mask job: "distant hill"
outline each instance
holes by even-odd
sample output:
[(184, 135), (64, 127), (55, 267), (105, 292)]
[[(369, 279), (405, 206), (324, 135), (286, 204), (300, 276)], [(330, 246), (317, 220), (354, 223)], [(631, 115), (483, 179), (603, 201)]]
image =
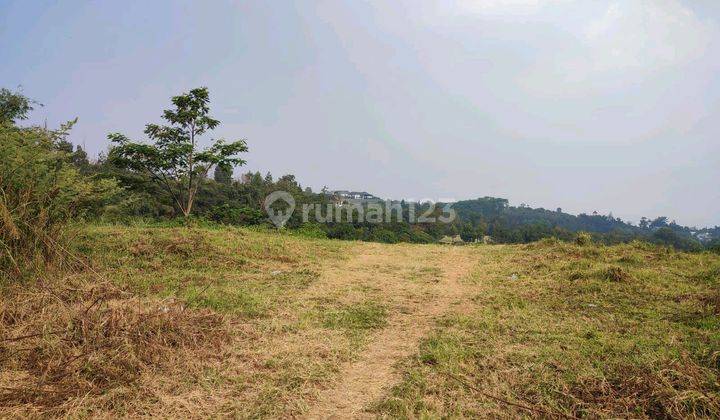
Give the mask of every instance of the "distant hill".
[(458, 201), (452, 205), (463, 224), (469, 224), (476, 228), (485, 228), (495, 239), (505, 242), (525, 242), (539, 239), (546, 236), (555, 236), (562, 237), (581, 231), (593, 233), (599, 240), (610, 243), (626, 242), (633, 239), (641, 239), (689, 250), (715, 246), (720, 240), (720, 227), (698, 229), (679, 225), (674, 222), (668, 222), (668, 217), (659, 217), (653, 220), (643, 218), (637, 226), (611, 215), (587, 214), (574, 215), (562, 212), (560, 208), (553, 210), (534, 208), (522, 205), (518, 207), (510, 206), (505, 198), (483, 197), (478, 199)]

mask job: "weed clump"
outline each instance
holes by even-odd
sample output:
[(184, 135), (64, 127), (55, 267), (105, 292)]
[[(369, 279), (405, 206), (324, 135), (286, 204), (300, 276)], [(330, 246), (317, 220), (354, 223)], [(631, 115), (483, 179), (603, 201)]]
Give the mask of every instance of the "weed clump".
[(720, 265), (716, 265), (708, 269), (704, 270), (692, 276), (692, 279), (699, 282), (710, 284), (716, 284), (720, 283)]
[(574, 281), (580, 280), (584, 278), (585, 276), (585, 274), (583, 272), (579, 271), (572, 271), (568, 276), (569, 280)]
[(626, 281), (630, 279), (630, 274), (624, 269), (621, 267), (613, 266), (605, 269), (602, 274), (603, 278), (606, 280), (614, 282), (621, 282)]
[(586, 232), (578, 232), (575, 238), (575, 242), (577, 245), (584, 246), (590, 245), (592, 242), (592, 238), (590, 234)]

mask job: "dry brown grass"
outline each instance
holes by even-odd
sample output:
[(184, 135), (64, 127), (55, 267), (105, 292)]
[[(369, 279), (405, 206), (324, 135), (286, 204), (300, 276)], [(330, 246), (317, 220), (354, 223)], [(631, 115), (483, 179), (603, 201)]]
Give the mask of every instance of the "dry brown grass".
[(168, 367), (194, 363), (216, 352), (230, 338), (222, 317), (208, 310), (188, 309), (175, 300), (143, 299), (106, 282), (73, 281), (72, 277), (30, 285), (15, 285), (5, 290), (0, 306), (0, 408), (0, 415), (30, 413), (53, 415), (72, 412), (81, 401), (84, 410), (97, 411), (113, 410), (126, 404), (127, 398), (142, 391), (132, 386), (143, 375)]
[(343, 243), (296, 240), (283, 235), (234, 230), (102, 227), (85, 229), (74, 249), (90, 258), (77, 264), (77, 269), (56, 280), (11, 285), (1, 290), (0, 335), (0, 417), (33, 415), (82, 417), (151, 416), (156, 417), (273, 416), (289, 412), (302, 413), (316, 385), (331, 376), (339, 364), (348, 360), (361, 337), (342, 332), (365, 326), (343, 316), (329, 328), (324, 328), (325, 310), (341, 315), (344, 308), (331, 299), (329, 307), (316, 311), (315, 303), (302, 299), (305, 290), (319, 275), (319, 266), (343, 257), (336, 251)]
[(588, 417), (637, 417), (664, 418), (713, 417), (720, 413), (720, 400), (716, 393), (708, 390), (707, 371), (687, 356), (682, 356), (678, 359), (670, 361), (660, 369), (652, 369), (648, 367), (640, 367), (629, 363), (614, 367), (614, 375), (608, 378), (586, 378), (577, 382), (568, 392), (568, 403), (574, 405), (576, 414)]

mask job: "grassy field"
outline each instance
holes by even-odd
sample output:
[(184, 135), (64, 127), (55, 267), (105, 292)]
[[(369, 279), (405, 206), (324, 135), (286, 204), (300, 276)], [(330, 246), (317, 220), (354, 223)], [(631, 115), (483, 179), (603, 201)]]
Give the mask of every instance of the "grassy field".
[(720, 417), (720, 255), (690, 254), (639, 244), (605, 247), (545, 241), (529, 245), (489, 246), (390, 245), (311, 239), (280, 232), (233, 229), (98, 226), (83, 228), (70, 254), (78, 256), (74, 270), (55, 273), (33, 283), (3, 286), (0, 310), (0, 417), (46, 416), (273, 417), (377, 417), (426, 418), (449, 417)]

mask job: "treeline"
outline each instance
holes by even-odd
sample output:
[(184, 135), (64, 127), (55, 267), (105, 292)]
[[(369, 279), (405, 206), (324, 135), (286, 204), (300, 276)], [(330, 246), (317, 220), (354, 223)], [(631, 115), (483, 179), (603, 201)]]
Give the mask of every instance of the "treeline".
[[(37, 209), (34, 219), (67, 220), (79, 217), (117, 223), (127, 223), (133, 220), (206, 220), (221, 224), (242, 226), (270, 224), (264, 208), (264, 199), (273, 191), (284, 191), (292, 195), (297, 208), (284, 226), (307, 235), (350, 240), (427, 243), (435, 242), (446, 236), (459, 236), (466, 242), (491, 240), (496, 243), (526, 243), (549, 237), (572, 241), (580, 232), (589, 232), (595, 241), (611, 244), (639, 239), (687, 250), (719, 248), (720, 228), (698, 230), (678, 225), (664, 217), (652, 220), (644, 219), (636, 226), (609, 215), (569, 215), (560, 209), (550, 210), (525, 206), (513, 207), (503, 198), (486, 197), (451, 203), (457, 216), (451, 223), (443, 223), (439, 218), (445, 211), (443, 204), (393, 202), (391, 206), (400, 208), (401, 217), (379, 223), (357, 217), (357, 210), (367, 210), (367, 202), (354, 211), (351, 205), (352, 220), (335, 218), (323, 223), (303, 222), (303, 204), (317, 205), (324, 219), (329, 211), (338, 207), (337, 197), (302, 186), (292, 174), (276, 178), (256, 172), (245, 173), (239, 178), (233, 178), (234, 168), (245, 164), (241, 156), (249, 150), (244, 140), (231, 141), (216, 140), (206, 149), (198, 147), (200, 137), (221, 124), (209, 115), (209, 94), (205, 88), (200, 88), (172, 98), (172, 108), (162, 112), (166, 125), (147, 124), (145, 131), (149, 142), (136, 142), (119, 133), (109, 133), (109, 152), (91, 161), (82, 147), (67, 140), (72, 123), (53, 131), (38, 127), (21, 128), (16, 125), (32, 110), (33, 102), (18, 93), (3, 89), (0, 98), (0, 110), (3, 114), (2, 181), (3, 196), (0, 209), (6, 227), (14, 220), (23, 223), (18, 209), (22, 209), (23, 191), (49, 189), (40, 201), (50, 203), (52, 194), (69, 198), (59, 206)], [(16, 243), (14, 231), (5, 229), (1, 238), (5, 247)], [(425, 223), (410, 223), (412, 211), (436, 219)], [(36, 180), (50, 179), (48, 174), (62, 178), (42, 187), (32, 184)], [(12, 161), (31, 165), (32, 172), (17, 172)], [(698, 233), (704, 234), (705, 244), (695, 238)]]
[[(212, 177), (203, 178), (197, 194), (193, 216), (199, 218), (230, 225), (248, 225), (269, 224), (263, 205), (265, 197), (275, 191), (287, 191), (294, 197), (297, 206), (286, 226), (312, 235), (339, 239), (375, 241), (390, 243), (403, 242), (426, 243), (435, 242), (445, 236), (459, 235), (466, 242), (480, 241), (488, 235), (494, 243), (527, 243), (550, 237), (573, 241), (578, 231), (590, 232), (595, 241), (607, 244), (625, 243), (637, 239), (687, 250), (697, 250), (720, 247), (720, 228), (696, 230), (670, 222), (665, 216), (652, 220), (644, 219), (636, 226), (609, 215), (572, 215), (560, 211), (509, 205), (507, 199), (488, 197), (461, 201), (451, 204), (458, 216), (452, 223), (408, 223), (411, 203), (399, 202), (403, 209), (403, 220), (398, 222), (394, 216), (392, 223), (374, 223), (358, 221), (349, 224), (344, 216), (342, 222), (314, 223), (303, 223), (301, 209), (303, 204), (318, 204), (323, 208), (334, 203), (331, 197), (321, 192), (314, 192), (298, 183), (294, 175), (285, 175), (276, 179), (269, 173), (249, 172), (236, 179), (231, 178), (233, 174), (218, 168)], [(173, 205), (171, 198), (145, 176), (138, 172), (118, 167), (104, 157), (93, 163), (89, 162), (81, 148), (77, 146), (70, 159), (81, 171), (98, 177), (117, 180), (127, 191), (127, 198), (121, 204), (106, 208), (103, 218), (112, 221), (125, 221), (133, 218), (172, 219), (182, 215)], [(694, 237), (693, 232), (708, 232), (714, 239), (704, 244)], [(428, 212), (428, 204), (413, 203), (418, 214)], [(444, 204), (438, 203), (431, 215), (438, 216)]]
[[(453, 206), (463, 221), (476, 229), (484, 230), (498, 242), (513, 243), (531, 242), (547, 237), (555, 237), (565, 240), (573, 239), (577, 232), (590, 232), (595, 241), (607, 244), (625, 243), (635, 240), (642, 240), (658, 244), (672, 246), (679, 249), (697, 251), (705, 248), (716, 249), (720, 246), (720, 227), (700, 230), (678, 225), (674, 222), (668, 222), (668, 217), (659, 217), (653, 220), (642, 218), (639, 225), (635, 226), (611, 215), (587, 214), (573, 215), (565, 213), (559, 208), (553, 211), (541, 208), (533, 208), (523, 205), (517, 207), (509, 206), (508, 201), (500, 198), (485, 197), (474, 200), (460, 201)], [(707, 233), (709, 238), (714, 238), (703, 243), (696, 238), (697, 233)]]

